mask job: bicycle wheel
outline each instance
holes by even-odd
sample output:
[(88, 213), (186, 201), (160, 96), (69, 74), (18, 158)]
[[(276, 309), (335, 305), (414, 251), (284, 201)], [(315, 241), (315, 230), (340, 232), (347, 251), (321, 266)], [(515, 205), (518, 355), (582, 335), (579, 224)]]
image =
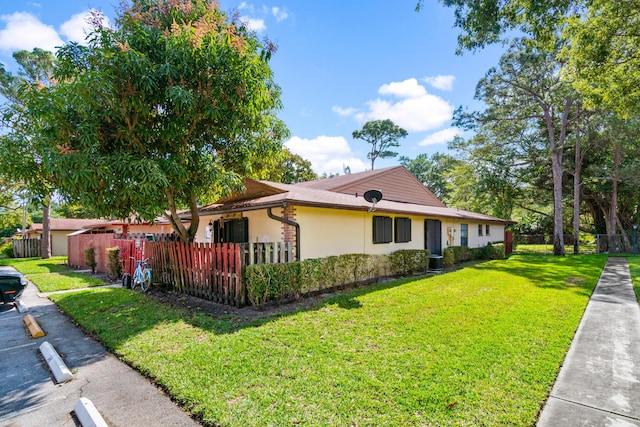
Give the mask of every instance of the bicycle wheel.
[(140, 284), (141, 286), (141, 290), (144, 292), (148, 291), (151, 286), (152, 275), (151, 268), (146, 268), (143, 274), (143, 278)]
[(133, 278), (131, 285), (131, 289), (135, 289), (139, 284), (141, 287), (142, 279), (142, 273), (138, 270), (137, 269), (134, 273)]

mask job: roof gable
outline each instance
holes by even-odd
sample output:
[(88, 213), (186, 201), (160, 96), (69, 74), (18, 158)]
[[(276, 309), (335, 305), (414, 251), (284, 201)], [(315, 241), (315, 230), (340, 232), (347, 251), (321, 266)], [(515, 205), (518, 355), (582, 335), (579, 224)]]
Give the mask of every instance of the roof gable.
[(382, 169), (369, 171), (295, 184), (293, 185), (313, 189), (331, 191), (344, 194), (361, 195), (368, 190), (375, 189), (381, 191), (385, 200), (431, 206), (446, 207), (437, 197), (403, 166), (396, 166)]

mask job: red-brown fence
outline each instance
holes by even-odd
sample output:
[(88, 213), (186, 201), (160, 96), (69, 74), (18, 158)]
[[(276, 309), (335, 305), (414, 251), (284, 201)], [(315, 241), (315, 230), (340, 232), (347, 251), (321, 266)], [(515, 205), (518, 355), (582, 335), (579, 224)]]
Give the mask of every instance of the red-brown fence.
[(176, 291), (228, 305), (241, 306), (247, 305), (246, 292), (241, 276), (242, 266), (251, 263), (267, 263), (288, 262), (292, 260), (292, 243), (263, 243), (241, 244), (219, 243), (188, 243), (168, 241), (148, 241), (144, 239), (116, 239), (113, 234), (83, 234), (68, 237), (69, 255), (69, 265), (80, 268), (89, 268), (86, 264), (84, 250), (91, 246), (95, 247), (97, 265), (96, 272), (108, 272), (107, 248), (120, 247), (120, 258), (123, 264), (123, 273), (133, 274), (135, 267), (134, 260), (148, 259), (153, 271), (153, 281), (166, 284)]
[(95, 255), (97, 264), (94, 271), (105, 273), (109, 272), (107, 267), (108, 259), (106, 249), (115, 246), (113, 234), (81, 234), (67, 237), (68, 243), (68, 264), (76, 268), (87, 269), (91, 268), (86, 264), (85, 250), (92, 246), (95, 248)]
[(154, 281), (160, 281), (171, 285), (176, 291), (221, 303), (240, 307), (246, 305), (246, 291), (242, 282), (241, 271), (240, 245), (236, 244), (191, 243), (175, 242), (145, 242), (145, 256), (148, 257), (153, 270)]

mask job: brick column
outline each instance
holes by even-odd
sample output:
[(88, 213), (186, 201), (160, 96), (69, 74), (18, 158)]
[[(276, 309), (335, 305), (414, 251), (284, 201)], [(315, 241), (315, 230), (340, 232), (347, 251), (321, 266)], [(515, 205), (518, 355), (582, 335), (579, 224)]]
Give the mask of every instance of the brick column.
[[(296, 248), (296, 231), (295, 227), (285, 223), (282, 223), (282, 234), (284, 242), (291, 242), (293, 245), (293, 250), (295, 254)], [(282, 218), (293, 221), (297, 220), (296, 219), (296, 211), (295, 206), (289, 205), (282, 208)]]

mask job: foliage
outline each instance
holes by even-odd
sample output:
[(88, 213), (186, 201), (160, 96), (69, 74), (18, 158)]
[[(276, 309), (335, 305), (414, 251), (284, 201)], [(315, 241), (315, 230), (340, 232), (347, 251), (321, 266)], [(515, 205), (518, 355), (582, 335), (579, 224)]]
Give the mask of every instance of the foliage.
[(440, 200), (447, 202), (451, 191), (449, 184), (452, 180), (451, 176), (456, 166), (460, 162), (452, 156), (447, 154), (436, 152), (430, 156), (426, 154), (420, 154), (414, 159), (404, 156), (400, 156), (400, 163), (404, 166), (426, 187)]
[(85, 261), (88, 266), (91, 267), (92, 273), (93, 274), (95, 274), (95, 268), (97, 265), (96, 254), (96, 250), (95, 248), (92, 244), (91, 246), (87, 248), (84, 250), (85, 256)]
[(392, 148), (399, 147), (399, 139), (404, 138), (408, 135), (407, 131), (396, 125), (389, 119), (377, 120), (366, 122), (361, 130), (353, 131), (352, 136), (355, 139), (361, 139), (371, 145), (370, 151), (366, 157), (371, 160), (371, 168), (373, 171), (375, 161), (378, 157), (383, 158), (395, 157), (398, 153), (391, 150)]
[(541, 405), (545, 403), (606, 259), (598, 256), (513, 256), (507, 261), (482, 262), (450, 274), (378, 284), (323, 300), (305, 309), (249, 320), (241, 314), (208, 314), (202, 311), (177, 308), (125, 289), (103, 289), (51, 295), (58, 306), (123, 360), (143, 372), (204, 425), (246, 426), (291, 425), (435, 425), (463, 426), (534, 425)]
[[(34, 102), (34, 109), (48, 124), (43, 130), (55, 155), (52, 168), (60, 178), (62, 191), (69, 201), (90, 207), (98, 216), (128, 217), (133, 214), (149, 222), (162, 215), (168, 218), (181, 240), (192, 241), (198, 227), (197, 205), (211, 202), (218, 197), (240, 187), (242, 178), (257, 173), (262, 159), (280, 151), (282, 139), (289, 133), (275, 112), (281, 108), (279, 87), (275, 83), (268, 62), (276, 47), (270, 42), (260, 43), (255, 34), (238, 21), (228, 18), (215, 3), (206, 0), (158, 1), (135, 0), (118, 16), (116, 28), (96, 27), (89, 38), (89, 47), (71, 43), (59, 49), (57, 75), (64, 82)], [(178, 219), (177, 210), (185, 207), (190, 210), (192, 221), (187, 230)]]
[(1, 254), (5, 257), (9, 258), (13, 257), (13, 243), (10, 239), (0, 246), (0, 254)]
[(57, 83), (53, 77), (54, 57), (52, 53), (35, 47), (32, 52), (24, 51), (14, 52), (13, 57), (20, 66), (20, 70), (17, 76), (7, 71), (0, 64), (0, 95), (8, 101), (0, 107), (1, 124), (8, 129), (8, 133), (0, 139), (0, 175), (4, 176), (4, 180), (21, 185), (43, 208), (43, 228), (42, 251), (43, 258), (51, 257), (50, 236), (50, 222), (49, 207), (57, 176), (49, 170), (51, 155), (46, 146), (46, 142), (39, 133), (44, 126), (40, 116), (32, 110), (30, 102), (33, 98), (38, 96)]
[(318, 179), (317, 175), (312, 168), (311, 162), (298, 155), (293, 153), (286, 148), (283, 148), (282, 152), (278, 155), (263, 160), (265, 164), (260, 175), (257, 177), (260, 179), (288, 184), (310, 181)]
[(120, 256), (120, 248), (118, 247), (106, 248), (107, 254), (107, 264), (108, 269), (114, 277), (118, 279), (122, 276), (122, 262)]
[(317, 259), (309, 259), (292, 263), (274, 264), (256, 264), (247, 266), (244, 270), (243, 280), (247, 288), (248, 299), (253, 306), (261, 306), (270, 301), (282, 302), (291, 299), (296, 299), (301, 296), (354, 283), (362, 282), (388, 275), (402, 275), (425, 272), (428, 265), (429, 250), (400, 250), (387, 255), (348, 254)]
[(455, 264), (455, 258), (454, 251), (452, 247), (448, 247), (444, 249), (443, 254), (443, 267), (446, 268), (453, 267)]

